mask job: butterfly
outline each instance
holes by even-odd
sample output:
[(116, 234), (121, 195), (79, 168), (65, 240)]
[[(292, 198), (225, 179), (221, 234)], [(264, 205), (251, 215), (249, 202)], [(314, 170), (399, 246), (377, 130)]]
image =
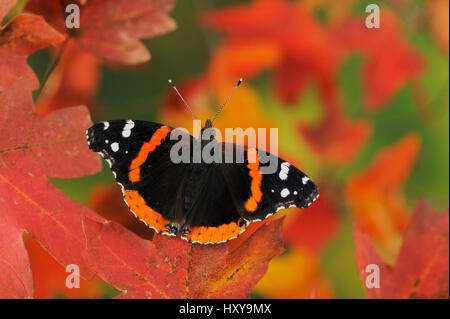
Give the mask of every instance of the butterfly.
[[(281, 209), (292, 207), (306, 208), (316, 200), (319, 194), (316, 186), (310, 178), (294, 166), (275, 155), (250, 147), (216, 141), (213, 135), (208, 141), (201, 140), (202, 133), (197, 138), (163, 124), (138, 120), (112, 120), (95, 124), (86, 131), (89, 148), (103, 157), (109, 165), (116, 180), (121, 185), (124, 198), (131, 212), (148, 226), (160, 234), (180, 237), (191, 243), (214, 244), (226, 242), (237, 237), (246, 230), (251, 222), (263, 220)], [(232, 150), (235, 157), (244, 159), (236, 162), (193, 160), (193, 154), (189, 155), (190, 162), (174, 161), (174, 154), (180, 155), (178, 151), (174, 152), (174, 147), (181, 144), (192, 150), (195, 144), (200, 145), (200, 150), (212, 142), (218, 150)], [(270, 174), (262, 174), (262, 155), (276, 164), (274, 172)], [(212, 120), (207, 120), (201, 132), (212, 128)], [(178, 138), (171, 137), (176, 131)], [(234, 89), (239, 86), (241, 79)]]

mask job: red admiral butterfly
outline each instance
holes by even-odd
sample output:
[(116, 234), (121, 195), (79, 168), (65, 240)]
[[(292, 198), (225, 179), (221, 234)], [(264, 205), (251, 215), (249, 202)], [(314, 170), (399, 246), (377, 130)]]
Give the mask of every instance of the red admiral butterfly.
[[(318, 196), (318, 191), (315, 185), (305, 174), (289, 163), (271, 154), (263, 152), (277, 162), (277, 171), (272, 174), (262, 174), (260, 170), (260, 150), (231, 144), (234, 152), (243, 155), (244, 163), (206, 163), (202, 160), (198, 163), (174, 163), (171, 159), (171, 148), (179, 141), (170, 138), (173, 128), (158, 123), (134, 120), (113, 120), (95, 124), (86, 131), (89, 148), (98, 153), (107, 161), (117, 181), (122, 187), (125, 202), (137, 217), (160, 234), (179, 236), (189, 242), (207, 244), (224, 242), (237, 237), (246, 229), (249, 223), (264, 219), (281, 209), (293, 206), (307, 208)], [(189, 147), (199, 140), (188, 134)], [(203, 130), (212, 127), (212, 121), (208, 120)], [(229, 143), (219, 143), (224, 148)], [(249, 161), (252, 155), (257, 161)], [(201, 148), (205, 146), (204, 142), (200, 141)], [(175, 86), (171, 83), (174, 89), (179, 93)]]

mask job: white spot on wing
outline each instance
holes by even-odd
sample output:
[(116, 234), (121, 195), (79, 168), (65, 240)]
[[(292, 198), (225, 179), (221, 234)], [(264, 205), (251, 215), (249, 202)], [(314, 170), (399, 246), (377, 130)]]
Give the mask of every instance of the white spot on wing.
[(286, 197), (290, 194), (290, 191), (286, 188), (284, 188), (280, 193), (281, 197), (285, 198)]
[(110, 124), (109, 122), (104, 122), (103, 125), (104, 123), (104, 128), (102, 129), (107, 130), (109, 128)]
[(309, 178), (306, 176), (305, 175), (302, 179), (302, 183), (305, 184), (309, 181)]
[(111, 147), (112, 151), (117, 152), (119, 149), (119, 144), (116, 142), (115, 142), (111, 144)]
[(286, 180), (288, 176), (290, 163), (284, 162), (281, 164), (281, 169), (279, 174), (279, 178), (282, 180)]
[(135, 123), (131, 120), (127, 120), (127, 121), (122, 131), (122, 136), (126, 138), (130, 136), (131, 134), (131, 130), (135, 125)]

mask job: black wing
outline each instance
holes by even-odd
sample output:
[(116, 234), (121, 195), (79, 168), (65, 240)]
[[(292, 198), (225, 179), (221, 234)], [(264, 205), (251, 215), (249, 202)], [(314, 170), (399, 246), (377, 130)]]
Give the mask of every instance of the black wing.
[[(211, 243), (222, 242), (238, 235), (245, 230), (247, 224), (236, 212), (229, 193), (227, 193), (224, 178), (218, 175), (219, 171), (212, 166), (200, 163), (174, 163), (170, 157), (170, 152), (177, 140), (171, 140), (169, 134), (173, 129), (161, 124), (143, 121), (121, 120), (97, 123), (87, 130), (87, 136), (89, 147), (94, 151), (99, 153), (108, 163), (117, 181), (122, 187), (124, 199), (132, 212), (150, 227), (163, 234), (170, 235), (181, 234), (184, 239), (192, 242)], [(184, 133), (189, 148), (192, 148), (194, 137)]]
[[(249, 222), (262, 220), (281, 209), (293, 206), (306, 208), (318, 197), (318, 191), (315, 185), (306, 175), (289, 163), (273, 155), (263, 152), (266, 156), (265, 160), (274, 162), (274, 174), (264, 174), (263, 163), (259, 161), (249, 162), (249, 152), (259, 154), (256, 159), (261, 159), (262, 155), (258, 150), (232, 145), (233, 152), (238, 155), (234, 158), (243, 158), (244, 162), (225, 163), (223, 158), (221, 163), (215, 163), (198, 167), (203, 173), (198, 174), (200, 190), (192, 194), (193, 204), (186, 214), (186, 221), (189, 226), (190, 234), (182, 234), (182, 237), (192, 242), (209, 243), (220, 243), (236, 237), (245, 230)], [(225, 144), (221, 147), (225, 150)]]
[[(210, 243), (220, 243), (236, 237), (246, 229), (248, 222), (263, 219), (280, 209), (292, 206), (307, 207), (318, 197), (318, 191), (313, 182), (304, 174), (293, 166), (271, 154), (270, 160), (277, 162), (276, 172), (272, 174), (261, 174), (263, 163), (249, 163), (248, 156), (252, 149), (233, 146), (236, 152), (241, 152), (245, 163), (215, 163), (211, 164), (197, 163), (174, 163), (170, 157), (170, 152), (177, 140), (171, 140), (170, 135), (173, 129), (158, 123), (127, 120), (116, 120), (96, 124), (87, 130), (87, 137), (90, 149), (101, 154), (109, 164), (117, 181), (122, 187), (125, 200), (133, 213), (150, 227), (161, 233), (169, 235), (181, 234), (181, 237), (191, 242)], [(187, 133), (189, 148), (195, 139)]]
[[(240, 164), (226, 165), (222, 165), (221, 168), (226, 179), (227, 186), (239, 213), (244, 219), (251, 222), (264, 219), (281, 209), (292, 207), (306, 208), (316, 200), (319, 194), (316, 186), (312, 180), (304, 173), (286, 161), (272, 154), (259, 150), (236, 146), (235, 151), (244, 153), (243, 157), (246, 161)], [(263, 155), (267, 160), (276, 164), (275, 172), (270, 174), (264, 174), (264, 169), (269, 164), (264, 164), (260, 161)], [(257, 162), (249, 163), (249, 152), (256, 153)]]
[(173, 210), (180, 209), (183, 202), (183, 178), (188, 175), (188, 167), (183, 164), (174, 164), (170, 159), (170, 148), (178, 141), (169, 139), (172, 128), (158, 123), (132, 120), (115, 120), (96, 124), (87, 130), (87, 137), (89, 148), (98, 153), (107, 161), (117, 182), (122, 186), (125, 201), (133, 213), (150, 227), (161, 233), (172, 234), (165, 226), (172, 223), (169, 218)]

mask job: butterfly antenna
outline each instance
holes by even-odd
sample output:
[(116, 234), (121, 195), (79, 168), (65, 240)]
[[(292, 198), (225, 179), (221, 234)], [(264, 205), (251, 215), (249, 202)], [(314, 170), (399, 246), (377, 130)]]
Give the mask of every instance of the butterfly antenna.
[(188, 109), (195, 119), (197, 119), (197, 118), (191, 108), (182, 96), (176, 87), (174, 83), (170, 78), (168, 81), (169, 83), (176, 92), (185, 105)]
[(236, 90), (242, 82), (243, 80), (244, 79), (240, 78), (236, 85), (226, 100), (218, 110), (215, 115), (211, 123), (215, 122), (214, 121), (221, 112), (224, 107), (230, 99)]

